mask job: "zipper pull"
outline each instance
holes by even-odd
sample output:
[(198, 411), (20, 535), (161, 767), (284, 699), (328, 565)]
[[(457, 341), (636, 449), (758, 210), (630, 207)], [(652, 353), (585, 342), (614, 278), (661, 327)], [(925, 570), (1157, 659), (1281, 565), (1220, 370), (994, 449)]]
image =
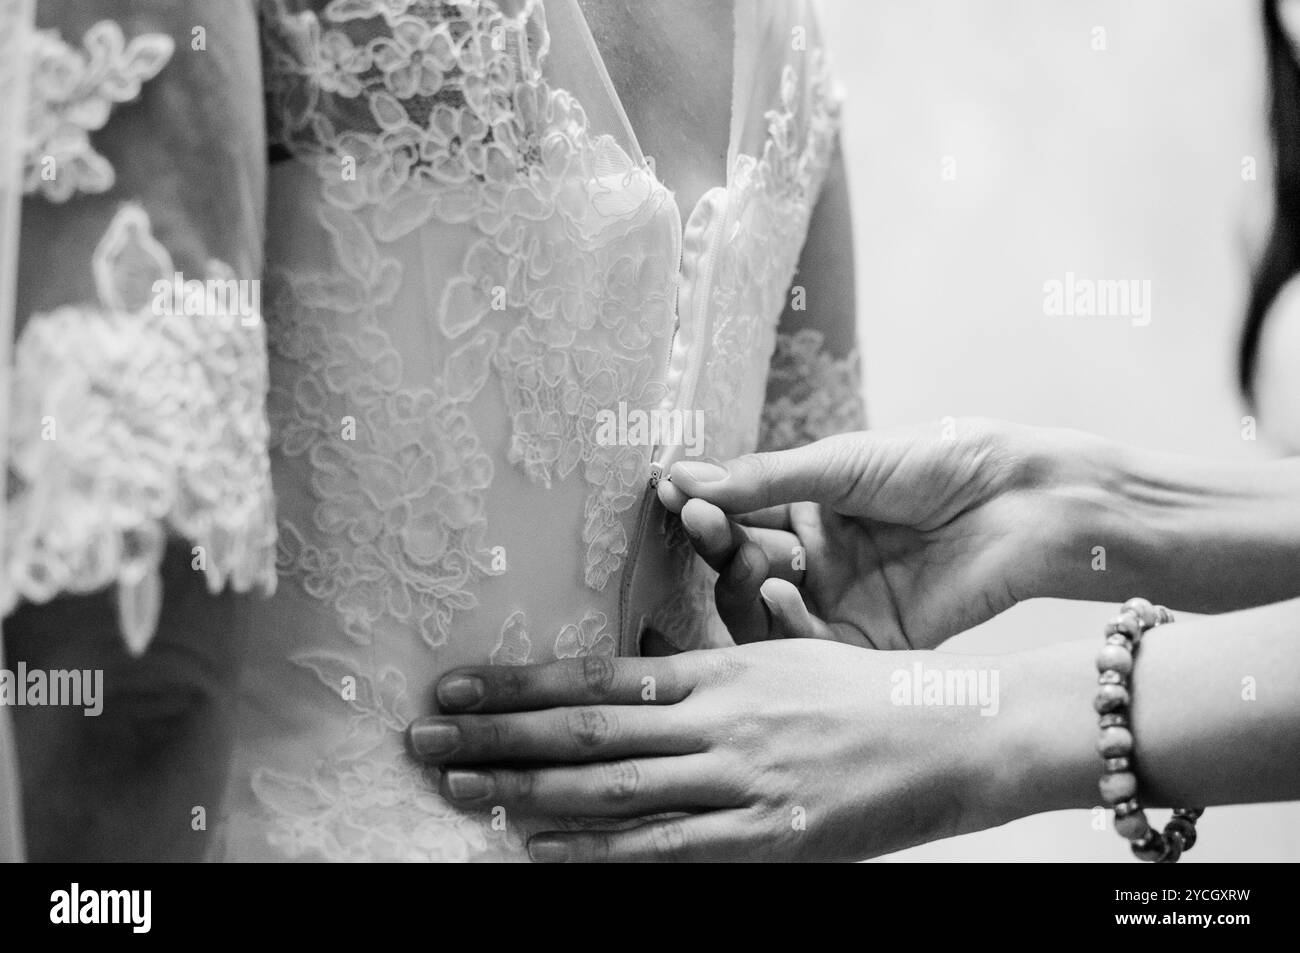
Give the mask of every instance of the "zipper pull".
[(660, 454), (652, 462), (650, 468), (649, 486), (654, 489), (676, 461), (682, 449), (680, 445), (668, 444), (655, 447), (655, 451)]

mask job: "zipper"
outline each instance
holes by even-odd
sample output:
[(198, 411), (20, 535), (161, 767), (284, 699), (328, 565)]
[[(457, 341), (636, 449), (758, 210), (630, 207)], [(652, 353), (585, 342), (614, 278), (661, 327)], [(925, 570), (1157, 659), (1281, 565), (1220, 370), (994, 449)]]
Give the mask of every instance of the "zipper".
[[(713, 201), (722, 206), (715, 213), (719, 218), (713, 225), (704, 253), (700, 259), (691, 290), (691, 321), (693, 354), (687, 353), (680, 383), (666, 409), (686, 411), (694, 399), (703, 365), (699, 355), (700, 347), (709, 340), (711, 325), (710, 295), (706, 293), (712, 286), (713, 272), (725, 234), (730, 205), (728, 191), (721, 186), (711, 190)], [(628, 605), (636, 568), (647, 528), (648, 518), (659, 482), (677, 459), (682, 449), (680, 444), (665, 446), (656, 443), (652, 448), (647, 484), (643, 492), (629, 551), (623, 568), (618, 605), (618, 631), (621, 656), (639, 654), (639, 645), (633, 644), (634, 635), (629, 632)], [(680, 315), (680, 277), (684, 251), (680, 239), (678, 245), (678, 320), (669, 347), (667, 370), (670, 376), (682, 325)]]
[[(718, 187), (715, 191), (723, 207), (715, 214), (719, 216), (700, 261), (692, 290), (693, 315), (692, 319), (694, 355), (687, 355), (687, 364), (681, 385), (669, 410), (687, 412), (693, 403), (704, 363), (699, 354), (710, 338), (712, 309), (710, 303), (713, 273), (726, 231), (729, 207), (726, 190)], [(650, 487), (656, 487), (660, 479), (677, 459), (683, 449), (679, 443), (661, 449), (657, 444), (652, 453), (650, 472)]]

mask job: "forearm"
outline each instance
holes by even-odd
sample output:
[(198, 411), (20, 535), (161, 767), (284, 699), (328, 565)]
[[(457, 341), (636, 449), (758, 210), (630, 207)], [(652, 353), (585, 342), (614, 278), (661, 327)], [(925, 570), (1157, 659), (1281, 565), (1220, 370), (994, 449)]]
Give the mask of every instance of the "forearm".
[[(1133, 675), (1131, 713), (1140, 799), (1146, 806), (1201, 806), (1300, 798), (1300, 599), (1257, 609), (1159, 627), (1142, 638)], [(1098, 717), (1092, 706), (1097, 684), (1094, 659), (1102, 643), (1100, 619), (1097, 636), (1017, 656), (1006, 667), (1005, 717), (990, 729), (998, 738), (994, 759), (1004, 773), (997, 779), (993, 824), (1042, 811), (1100, 805), (1097, 783), (1103, 769), (1096, 748)]]
[(1137, 593), (1180, 610), (1220, 613), (1300, 597), (1300, 460), (1245, 464), (1230, 464), (1135, 450), (1091, 438), (1077, 448), (1091, 457), (1085, 461), (1071, 461), (1055, 468), (1048, 493), (1055, 518), (1044, 523), (1042, 544), (1049, 557), (1041, 562), (1034, 595), (1121, 602)]
[(1155, 592), (1150, 598), (1194, 612), (1221, 612), (1264, 605), (1300, 596), (1300, 460), (1250, 464), (1227, 464), (1158, 455), (1144, 455), (1133, 464), (1127, 495), (1141, 514), (1141, 539), (1134, 542), (1144, 568), (1137, 587), (1120, 598), (1126, 599), (1135, 592)]
[(220, 813), (233, 737), (233, 708), (246, 623), (241, 610), (248, 596), (210, 595), (202, 574), (191, 569), (188, 545), (175, 544), (163, 564), (165, 598), (156, 635), (144, 656), (132, 657), (124, 646), (109, 593), (60, 598), (44, 605), (24, 605), (5, 621), (5, 663), (10, 671), (103, 673), (93, 705), (24, 704), (5, 710), (13, 716), (29, 858), (40, 861), (200, 860), (207, 849), (209, 826)]
[(858, 354), (853, 242), (847, 174), (843, 155), (837, 146), (818, 200), (813, 211), (801, 257), (779, 323), (776, 345), (769, 366), (758, 448), (765, 451), (800, 446), (834, 433), (858, 430), (865, 426), (860, 363)]

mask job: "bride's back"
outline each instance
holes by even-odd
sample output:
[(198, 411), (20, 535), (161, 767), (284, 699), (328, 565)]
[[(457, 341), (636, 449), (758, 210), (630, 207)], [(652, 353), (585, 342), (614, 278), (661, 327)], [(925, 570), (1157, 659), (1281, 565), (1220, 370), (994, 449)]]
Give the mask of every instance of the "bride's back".
[(653, 158), (657, 175), (672, 190), (685, 217), (708, 188), (726, 182), (733, 75), (734, 17), (732, 0), (663, 0), (653, 3), (626, 3), (615, 0), (580, 0), (580, 4), (632, 129), (636, 131), (640, 147)]
[[(1, 181), (0, 246), (18, 243), (10, 453), (1, 610), (32, 603), (6, 620), (7, 647), (31, 669), (102, 660), (113, 701), (104, 722), (24, 710), (18, 718), (33, 856), (197, 856), (212, 818), (218, 856), (452, 859), (519, 856), (517, 819), (453, 810), (403, 752), (403, 726), (429, 707), (437, 675), (464, 662), (504, 664), (720, 644), (708, 579), (649, 488), (674, 455), (730, 456), (854, 426), (858, 408), (851, 333), (823, 342), (821, 329), (852, 322), (847, 236), (820, 226), (798, 286), (790, 286), (833, 149), (837, 111), (804, 2), (586, 4), (599, 41), (576, 0), (266, 0), (196, 21), (191, 4), (122, 6), (40, 5), (31, 35), (31, 4), (4, 11), (7, 73), (32, 82), (2, 84), (10, 117), (27, 117), (30, 134), (3, 140), (22, 187)], [(230, 736), (238, 738), (223, 809), (216, 809)], [(805, 314), (802, 284), (836, 270)], [(275, 591), (269, 599), (211, 598), (224, 589)], [(68, 804), (90, 825), (67, 835)], [(235, 726), (230, 724), (227, 688), (238, 680)]]
[[(682, 648), (714, 644), (705, 579), (653, 500), (654, 462), (680, 452), (726, 457), (755, 447), (778, 319), (833, 143), (835, 108), (803, 4), (705, 4), (523, 3), (335, 0), (307, 5), (270, 0), (263, 4), (264, 67), (272, 148), (264, 302), (271, 358), (272, 462), (280, 536), (278, 594), (255, 608), (223, 843), (227, 856), (441, 859), (518, 855), (518, 824), (490, 813), (474, 820), (448, 806), (405, 755), (400, 734), (408, 719), (429, 709), (434, 678), (456, 665), (635, 652), (648, 627)], [(653, 440), (656, 421), (687, 420), (687, 437)]]

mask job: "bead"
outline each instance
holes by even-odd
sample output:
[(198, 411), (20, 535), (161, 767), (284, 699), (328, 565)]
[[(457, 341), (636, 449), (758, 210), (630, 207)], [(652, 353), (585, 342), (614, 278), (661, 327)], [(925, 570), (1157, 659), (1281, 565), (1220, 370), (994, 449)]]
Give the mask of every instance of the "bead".
[(1163, 840), (1165, 847), (1165, 853), (1155, 862), (1160, 863), (1176, 863), (1182, 854), (1183, 848), (1181, 841), (1176, 837), (1165, 837)]
[(1166, 838), (1179, 840), (1183, 851), (1190, 850), (1196, 842), (1196, 829), (1193, 821), (1176, 815), (1165, 827), (1164, 834)]
[(1132, 613), (1139, 621), (1143, 628), (1150, 628), (1156, 624), (1157, 615), (1155, 607), (1147, 600), (1142, 598), (1133, 598), (1125, 602), (1121, 609), (1121, 613)]
[(1109, 727), (1101, 730), (1097, 745), (1100, 755), (1104, 758), (1129, 756), (1132, 752), (1134, 741), (1133, 736), (1129, 729), (1120, 727)]
[(1137, 778), (1132, 772), (1118, 772), (1103, 775), (1099, 783), (1099, 791), (1104, 802), (1111, 805), (1127, 802), (1136, 797), (1137, 789)]
[(1131, 672), (1133, 665), (1133, 655), (1126, 649), (1119, 646), (1107, 644), (1099, 652), (1096, 661), (1096, 666), (1099, 671), (1115, 671), (1127, 677)]
[(1143, 632), (1143, 627), (1136, 615), (1130, 612), (1124, 612), (1117, 616), (1108, 623), (1105, 629), (1106, 637), (1116, 634), (1122, 634), (1135, 643), (1139, 641)]
[(1143, 810), (1136, 799), (1131, 800), (1115, 804), (1113, 807), (1117, 818), (1126, 816)]
[(1124, 686), (1107, 684), (1100, 687), (1094, 701), (1094, 707), (1098, 713), (1104, 714), (1108, 712), (1112, 712), (1119, 708), (1127, 707), (1130, 703), (1130, 694)]
[(1123, 816), (1116, 815), (1115, 824), (1116, 831), (1128, 841), (1140, 841), (1152, 831), (1143, 811), (1139, 810), (1133, 813)]
[(1196, 843), (1195, 821), (1203, 812), (1203, 808), (1178, 808), (1162, 833), (1152, 829), (1137, 799), (1137, 777), (1131, 769), (1134, 738), (1129, 726), (1128, 711), (1132, 698), (1127, 682), (1134, 669), (1134, 657), (1144, 633), (1154, 626), (1174, 622), (1174, 616), (1166, 607), (1153, 604), (1142, 598), (1134, 598), (1124, 602), (1119, 614), (1108, 623), (1105, 630), (1105, 643), (1096, 658), (1099, 690), (1094, 698), (1094, 707), (1100, 716), (1097, 749), (1103, 758), (1105, 771), (1099, 782), (1099, 791), (1104, 802), (1113, 805), (1116, 831), (1131, 842), (1132, 852), (1140, 861), (1174, 863)]
[(1137, 858), (1145, 862), (1157, 862), (1164, 855), (1166, 848), (1163, 839), (1159, 833), (1152, 831), (1148, 837), (1142, 840), (1131, 843), (1131, 849)]

